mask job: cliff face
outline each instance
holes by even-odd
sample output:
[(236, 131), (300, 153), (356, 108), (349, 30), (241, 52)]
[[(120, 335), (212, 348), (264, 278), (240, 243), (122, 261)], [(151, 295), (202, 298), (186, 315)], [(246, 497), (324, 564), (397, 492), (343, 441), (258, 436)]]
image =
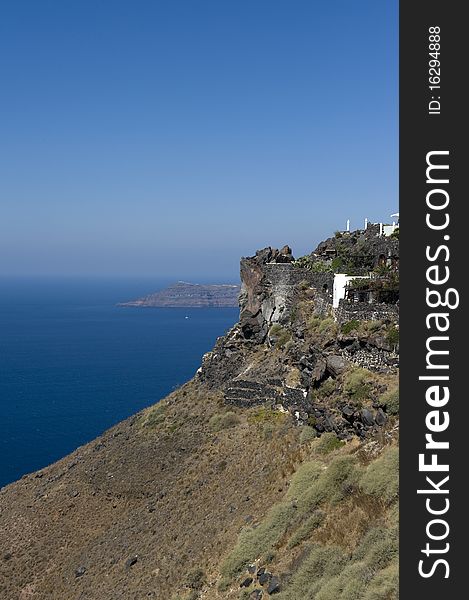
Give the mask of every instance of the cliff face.
[(286, 310), (290, 302), (293, 283), (291, 277), (292, 270), (291, 265), (293, 258), (290, 247), (286, 246), (280, 251), (268, 247), (257, 252), (255, 256), (241, 259), (240, 274), (242, 284), (240, 299), (240, 318), (243, 335), (246, 339), (254, 338), (262, 342), (265, 338), (270, 325), (280, 322), (287, 317)]
[(364, 306), (359, 318), (348, 319), (348, 312), (331, 310), (332, 273), (304, 268), (287, 247), (279, 251), (269, 247), (241, 261), (240, 321), (206, 354), (194, 379), (156, 405), (127, 420), (59, 462), (0, 491), (0, 598), (13, 599), (102, 600), (155, 598), (173, 600), (267, 598), (276, 594), (280, 600), (337, 599), (383, 600), (397, 598), (397, 531), (398, 327), (394, 312), (375, 305), (373, 314)]
[(368, 402), (358, 408), (343, 395), (337, 398), (337, 402), (320, 402), (320, 387), (325, 383), (332, 387), (349, 368), (366, 368), (380, 375), (383, 380), (396, 371), (398, 364), (398, 331), (397, 314), (391, 307), (363, 305), (343, 306), (334, 312), (331, 303), (332, 296), (333, 274), (313, 271), (296, 266), (289, 248), (285, 247), (281, 252), (268, 248), (241, 260), (240, 322), (223, 338), (219, 339), (213, 351), (205, 355), (198, 377), (208, 386), (223, 392), (226, 403), (240, 407), (249, 407), (268, 402), (289, 412), (301, 423), (314, 421), (317, 432), (334, 431), (340, 438), (349, 439), (354, 435), (365, 436), (367, 432), (383, 425), (387, 419), (386, 406), (381, 406), (377, 400), (378, 394), (367, 398)]

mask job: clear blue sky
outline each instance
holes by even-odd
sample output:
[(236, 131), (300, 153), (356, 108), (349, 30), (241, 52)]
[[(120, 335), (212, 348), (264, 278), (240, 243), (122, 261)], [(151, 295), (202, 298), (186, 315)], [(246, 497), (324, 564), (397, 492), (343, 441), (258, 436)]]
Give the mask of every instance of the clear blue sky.
[(173, 277), (193, 280), (231, 280), (237, 277), (239, 258), (267, 245), (291, 245), (297, 256), (310, 252), (319, 241), (351, 220), (352, 227), (360, 227), (365, 216), (374, 221), (385, 219), (398, 208), (398, 0), (166, 0), (14, 0), (0, 5), (0, 274), (135, 276)]

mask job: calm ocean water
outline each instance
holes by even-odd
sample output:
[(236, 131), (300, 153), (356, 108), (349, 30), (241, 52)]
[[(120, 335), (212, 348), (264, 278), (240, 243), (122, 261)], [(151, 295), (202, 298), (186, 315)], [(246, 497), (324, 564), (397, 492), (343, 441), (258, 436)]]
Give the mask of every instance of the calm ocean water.
[(160, 399), (177, 386), (191, 378), (200, 364), (202, 355), (211, 348), (217, 337), (225, 332), (238, 318), (238, 309), (144, 309), (115, 307), (116, 302), (134, 298), (163, 287), (167, 282), (108, 281), (62, 280), (0, 280), (0, 486), (20, 478), (24, 474), (43, 467), (60, 458), (101, 433), (112, 425)]

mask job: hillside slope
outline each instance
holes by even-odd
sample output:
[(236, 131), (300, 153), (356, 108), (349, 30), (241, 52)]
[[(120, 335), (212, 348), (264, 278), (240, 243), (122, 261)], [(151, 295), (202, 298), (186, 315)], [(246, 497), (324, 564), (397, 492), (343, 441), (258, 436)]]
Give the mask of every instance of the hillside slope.
[(361, 318), (348, 319), (347, 307), (333, 315), (325, 290), (314, 274), (295, 265), (288, 248), (278, 251), (268, 248), (241, 262), (242, 289), (240, 321), (204, 358), (196, 377), (160, 403), (121, 423), (57, 463), (4, 488), (0, 493), (0, 598), (11, 599), (101, 600), (158, 598), (170, 600), (276, 598), (285, 600), (336, 599), (392, 600), (397, 597), (397, 562), (398, 326), (389, 307), (362, 307)]

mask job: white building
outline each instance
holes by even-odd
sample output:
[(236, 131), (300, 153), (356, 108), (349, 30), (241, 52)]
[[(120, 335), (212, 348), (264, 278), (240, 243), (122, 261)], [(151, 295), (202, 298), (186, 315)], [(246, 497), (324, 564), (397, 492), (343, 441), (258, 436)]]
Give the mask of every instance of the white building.
[[(394, 219), (391, 224), (385, 224), (381, 222), (377, 223), (370, 223), (366, 217), (364, 220), (364, 230), (366, 231), (369, 225), (379, 226), (379, 235), (382, 236), (388, 237), (398, 229), (399, 229), (399, 212), (389, 215)], [(346, 228), (343, 233), (350, 233), (350, 219), (347, 219), (346, 224)]]
[(395, 219), (397, 220), (393, 220), (392, 224), (386, 224), (380, 223), (380, 235), (383, 236), (388, 237), (394, 233), (398, 228), (399, 230), (399, 213), (395, 213), (390, 216)]
[(371, 276), (352, 276), (345, 274), (334, 274), (333, 291), (333, 308), (338, 308), (340, 300), (345, 298), (346, 288), (349, 281), (355, 279), (369, 279)]

